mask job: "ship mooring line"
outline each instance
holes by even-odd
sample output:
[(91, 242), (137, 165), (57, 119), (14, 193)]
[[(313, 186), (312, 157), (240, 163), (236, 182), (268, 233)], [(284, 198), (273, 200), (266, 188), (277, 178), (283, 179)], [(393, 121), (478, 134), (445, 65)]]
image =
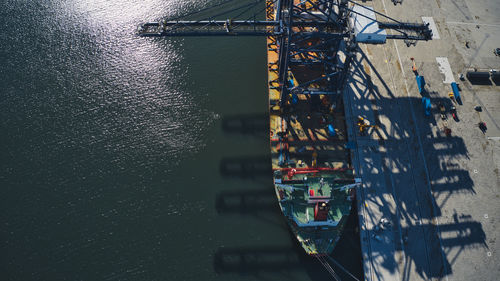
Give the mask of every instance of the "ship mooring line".
[[(317, 255), (313, 255), (328, 272), (336, 281), (342, 281), (340, 277), (337, 275), (333, 269), (324, 258)], [(308, 246), (310, 247), (310, 243), (306, 240), (303, 240), (303, 243)]]
[(327, 256), (329, 259), (330, 260), (333, 262), (340, 268), (356, 281), (361, 281), (358, 279), (351, 273), (346, 269), (338, 262), (330, 256)]
[(328, 263), (328, 262), (321, 257), (315, 256), (322, 265), (330, 274), (335, 280), (340, 281), (341, 281), (341, 278), (337, 275), (333, 269)]

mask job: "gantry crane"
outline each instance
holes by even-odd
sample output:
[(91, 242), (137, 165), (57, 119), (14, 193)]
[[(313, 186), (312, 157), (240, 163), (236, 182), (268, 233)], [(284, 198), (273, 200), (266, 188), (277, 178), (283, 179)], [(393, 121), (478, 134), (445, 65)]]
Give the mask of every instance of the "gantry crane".
[[(355, 27), (364, 19), (370, 25), (376, 24), (380, 30), (394, 30), (393, 34), (386, 34), (382, 41), (361, 41), (365, 43), (384, 43), (386, 39), (404, 39), (409, 46), (419, 40), (430, 40), (433, 34), (426, 23), (405, 23), (384, 15), (353, 0), (226, 0), (217, 2), (214, 6), (182, 16), (157, 22), (151, 22), (141, 25), (138, 30), (139, 36), (152, 37), (210, 36), (266, 36), (274, 41), (279, 59), (274, 68), (278, 74), (276, 81), (269, 81), (271, 88), (280, 90), (280, 102), (283, 106), (292, 94), (325, 94), (340, 95), (346, 83), (352, 59), (356, 55), (357, 44), (360, 40)], [(289, 67), (322, 67), (321, 76), (312, 78), (297, 85), (292, 85), (289, 80)], [(327, 89), (319, 92), (308, 86), (320, 82), (325, 83), (326, 79)], [(216, 15), (195, 20), (186, 20), (201, 14), (206, 14), (213, 11)], [(265, 9), (266, 19), (255, 19), (261, 17)], [(220, 20), (224, 16), (232, 17)], [(242, 17), (250, 15), (247, 19)]]

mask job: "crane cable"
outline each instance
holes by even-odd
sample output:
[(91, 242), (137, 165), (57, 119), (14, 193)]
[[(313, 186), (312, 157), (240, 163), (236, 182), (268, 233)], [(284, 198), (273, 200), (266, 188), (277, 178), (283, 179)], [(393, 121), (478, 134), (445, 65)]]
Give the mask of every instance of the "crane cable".
[[(327, 271), (333, 278), (333, 279), (337, 281), (341, 281), (340, 277), (337, 275), (333, 269), (326, 260), (318, 255), (313, 255)], [(303, 240), (303, 241), (307, 246), (311, 247), (310, 243), (306, 240)]]
[[(240, 16), (264, 1), (266, 0), (256, 0), (254, 1), (234, 8), (220, 12), (220, 13), (196, 20), (196, 22), (199, 22), (205, 20), (210, 20), (215, 18), (216, 17), (240, 10), (245, 9), (245, 10), (236, 16), (236, 18)], [(170, 21), (174, 21), (189, 16), (194, 15), (222, 6), (231, 2), (236, 1), (234, 0), (227, 0), (213, 6), (209, 7), (190, 13), (170, 19)], [(185, 25), (181, 24), (176, 24), (170, 27), (173, 29), (177, 26), (183, 27)], [(262, 11), (266, 8), (263, 9), (259, 11)], [(275, 2), (276, 0), (272, 1)]]
[(236, 1), (234, 0), (228, 0), (224, 1), (215, 5), (208, 7), (192, 12), (182, 15), (170, 19), (170, 21), (178, 20), (189, 16), (199, 14), (199, 13), (207, 11), (214, 8), (219, 7), (231, 2)]

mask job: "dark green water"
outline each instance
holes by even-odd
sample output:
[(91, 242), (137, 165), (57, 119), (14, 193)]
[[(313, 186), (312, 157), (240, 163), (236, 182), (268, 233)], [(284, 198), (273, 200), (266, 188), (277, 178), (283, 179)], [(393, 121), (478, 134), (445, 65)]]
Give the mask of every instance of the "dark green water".
[[(206, 6), (210, 1), (152, 0), (131, 2), (122, 0), (106, 1), (63, 0), (41, 1), (3, 1), (0, 5), (0, 273), (1, 280), (331, 280), (318, 262), (304, 255), (291, 235), (280, 213), (272, 191), (267, 128), (267, 109), (265, 40), (261, 38), (231, 38), (149, 39), (135, 36), (134, 30), (140, 23)], [(354, 230), (349, 229), (335, 257), (359, 275), (359, 245)]]

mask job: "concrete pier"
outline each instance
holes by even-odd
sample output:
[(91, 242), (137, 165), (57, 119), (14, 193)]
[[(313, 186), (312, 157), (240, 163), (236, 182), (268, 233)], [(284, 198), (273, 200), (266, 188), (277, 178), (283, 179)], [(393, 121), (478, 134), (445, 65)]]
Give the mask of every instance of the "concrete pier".
[[(359, 218), (365, 280), (497, 280), (500, 273), (499, 245), (495, 242), (500, 235), (497, 226), (500, 213), (499, 181), (500, 149), (500, 85), (459, 80), (459, 74), (471, 67), (483, 69), (500, 68), (500, 57), (493, 55), (493, 48), (500, 46), (500, 4), (493, 0), (439, 0), (405, 1), (397, 6), (386, 0), (373, 0), (372, 4), (376, 10), (394, 18), (412, 22), (432, 20), (439, 36), (428, 42), (420, 42), (415, 46), (409, 47), (403, 42), (388, 41), (385, 45), (360, 45), (360, 51), (353, 65), (353, 75), (344, 94), (347, 111), (346, 121), (349, 128), (349, 137), (358, 144), (352, 153), (355, 169), (363, 180), (363, 186), (357, 190)], [(362, 116), (372, 124), (378, 125), (377, 129), (371, 128), (366, 135), (360, 135), (355, 124), (358, 116)], [(410, 59), (414, 57), (419, 75), (424, 76), (427, 83), (423, 95), (419, 93)], [(463, 104), (459, 105), (448, 98), (452, 80), (459, 84)], [(421, 97), (429, 97), (432, 104), (431, 116), (425, 116)], [(447, 109), (447, 119), (442, 119), (437, 104), (443, 104)], [(452, 106), (456, 107), (457, 121), (453, 119), (449, 111)], [(478, 126), (478, 122), (486, 122), (487, 129), (483, 134)], [(451, 137), (445, 134), (445, 128), (451, 129)], [(474, 110), (481, 105), (481, 111)]]

